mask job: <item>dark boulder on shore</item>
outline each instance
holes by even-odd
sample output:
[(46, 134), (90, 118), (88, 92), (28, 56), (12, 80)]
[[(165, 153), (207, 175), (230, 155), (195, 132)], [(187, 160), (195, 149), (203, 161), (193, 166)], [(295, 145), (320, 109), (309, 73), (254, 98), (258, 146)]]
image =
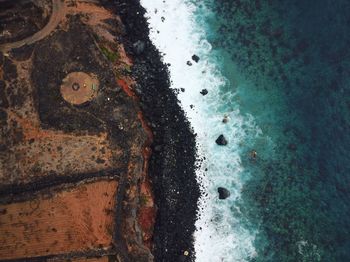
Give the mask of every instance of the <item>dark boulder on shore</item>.
[(192, 56), (192, 60), (196, 62), (197, 64), (199, 62), (200, 58), (196, 55), (195, 54)]
[(204, 96), (208, 94), (208, 90), (207, 89), (203, 89), (200, 93), (201, 94)]
[(219, 145), (223, 146), (228, 144), (228, 142), (224, 136), (225, 135), (221, 135), (215, 140), (217, 141), (215, 141), (217, 145)]
[(155, 151), (160, 152), (161, 151), (163, 147), (160, 145), (156, 145), (154, 148)]
[(133, 48), (135, 53), (138, 55), (142, 54), (144, 52), (145, 48), (145, 42), (143, 41), (138, 40), (138, 41), (133, 44)]
[(230, 195), (230, 191), (225, 188), (221, 187), (218, 187), (219, 199), (225, 199), (229, 197)]

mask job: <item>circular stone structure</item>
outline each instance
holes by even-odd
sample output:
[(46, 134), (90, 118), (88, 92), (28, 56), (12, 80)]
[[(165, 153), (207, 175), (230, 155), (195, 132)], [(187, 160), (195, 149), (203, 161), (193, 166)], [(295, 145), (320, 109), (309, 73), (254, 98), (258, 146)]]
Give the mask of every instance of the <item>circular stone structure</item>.
[(62, 96), (64, 100), (74, 105), (80, 105), (90, 101), (97, 96), (99, 86), (99, 82), (96, 76), (92, 74), (88, 74), (84, 72), (72, 72), (67, 75), (63, 80), (60, 90)]

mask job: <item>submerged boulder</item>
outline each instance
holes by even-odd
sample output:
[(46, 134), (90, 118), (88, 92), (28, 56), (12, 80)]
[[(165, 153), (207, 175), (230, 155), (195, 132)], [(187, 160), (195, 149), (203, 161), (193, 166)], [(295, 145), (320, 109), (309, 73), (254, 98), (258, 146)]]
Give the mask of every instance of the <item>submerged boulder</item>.
[(216, 140), (217, 141), (215, 141), (217, 145), (221, 145), (223, 146), (228, 144), (228, 142), (224, 136), (224, 135), (221, 134)]
[(219, 199), (225, 199), (229, 197), (230, 195), (230, 191), (223, 187), (218, 187)]

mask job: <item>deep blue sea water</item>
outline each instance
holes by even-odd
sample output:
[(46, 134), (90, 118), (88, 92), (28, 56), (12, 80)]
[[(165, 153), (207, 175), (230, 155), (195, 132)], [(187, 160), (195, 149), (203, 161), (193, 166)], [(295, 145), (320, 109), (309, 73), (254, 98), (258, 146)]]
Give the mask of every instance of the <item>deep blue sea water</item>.
[[(208, 183), (203, 190), (211, 196), (201, 201), (207, 203), (202, 212), (208, 217), (206, 223), (199, 223), (202, 232), (208, 228), (208, 236), (204, 233), (198, 233), (197, 261), (350, 261), (350, 52), (350, 1), (340, 0), (321, 0), (317, 1), (299, 0), (230, 0), (162, 1), (142, 0), (153, 19), (150, 25), (155, 27), (154, 37), (156, 45), (165, 53), (177, 48), (182, 51), (174, 54), (177, 59), (165, 56), (165, 62), (172, 62), (174, 88), (187, 87), (185, 83), (176, 80), (176, 74), (190, 71), (188, 81), (191, 91), (208, 87), (208, 98), (194, 97), (185, 93), (180, 100), (200, 134), (201, 129), (196, 122), (204, 114), (208, 121), (218, 121), (212, 125), (208, 124), (198, 142), (204, 149), (202, 153), (207, 159), (205, 178)], [(207, 82), (191, 81), (191, 77), (198, 78), (195, 69), (189, 69), (184, 62), (190, 58), (184, 50), (192, 46), (181, 47), (192, 41), (198, 41), (197, 50), (190, 51), (200, 53), (202, 78), (208, 77)], [(216, 186), (224, 186), (233, 192), (233, 196), (225, 202), (217, 201)], [(220, 132), (230, 138), (227, 151), (215, 146), (213, 140)], [(187, 104), (192, 104), (198, 109), (197, 116), (192, 116)], [(193, 34), (200, 36), (192, 38), (184, 33), (191, 26)], [(223, 127), (221, 118), (229, 115), (230, 121)], [(175, 26), (163, 27), (171, 20), (178, 29), (171, 31)], [(225, 80), (216, 86), (212, 85), (216, 78)], [(168, 40), (177, 43), (171, 46), (163, 43)], [(180, 17), (188, 8), (189, 16)], [(220, 239), (224, 240), (218, 247), (214, 244)], [(175, 42), (184, 35), (186, 41)], [(224, 169), (219, 165), (219, 161), (224, 162)], [(182, 67), (176, 67), (176, 63), (181, 63)], [(210, 69), (203, 69), (205, 63)], [(186, 19), (192, 20), (187, 26)], [(207, 251), (212, 246), (215, 251)], [(220, 246), (225, 246), (221, 253)], [(161, 25), (162, 15), (165, 19)], [(256, 151), (256, 157), (251, 156)]]
[[(273, 149), (259, 139), (248, 146), (242, 156), (245, 168), (254, 174), (249, 182), (244, 185), (242, 204), (246, 214), (254, 225), (260, 224), (260, 232), (255, 244), (259, 255), (253, 261), (350, 261), (350, 88), (349, 84), (350, 66), (350, 2), (338, 0), (307, 1), (303, 0), (269, 1), (229, 1), (217, 0), (207, 4), (214, 11), (216, 20), (209, 21), (209, 41), (217, 52), (221, 52), (223, 73), (230, 81), (228, 88), (235, 88), (239, 94), (241, 111), (252, 114), (265, 135), (270, 137), (274, 142)], [(258, 154), (257, 161), (248, 161), (247, 156), (248, 150), (256, 150)]]

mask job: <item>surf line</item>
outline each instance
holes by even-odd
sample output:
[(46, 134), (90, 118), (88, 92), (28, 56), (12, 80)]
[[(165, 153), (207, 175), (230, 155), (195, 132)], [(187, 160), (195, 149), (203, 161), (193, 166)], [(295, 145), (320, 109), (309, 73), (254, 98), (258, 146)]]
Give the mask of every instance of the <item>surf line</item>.
[[(235, 216), (234, 212), (239, 212), (238, 202), (243, 184), (241, 177), (243, 167), (242, 167), (239, 152), (239, 144), (246, 138), (244, 126), (254, 129), (254, 123), (248, 121), (240, 114), (238, 106), (233, 105), (230, 101), (234, 101), (236, 95), (233, 91), (222, 93), (221, 89), (227, 82), (220, 72), (218, 65), (219, 61), (213, 57), (212, 47), (206, 39), (206, 29), (203, 24), (197, 21), (203, 21), (201, 15), (208, 10), (201, 4), (202, 11), (197, 10), (200, 6), (184, 0), (165, 1), (161, 0), (141, 0), (141, 4), (147, 11), (146, 15), (150, 26), (150, 38), (154, 44), (163, 55), (163, 61), (169, 65), (171, 88), (178, 90), (178, 98), (197, 136), (197, 143), (200, 167), (197, 171), (197, 179), (201, 187), (202, 195), (199, 201), (199, 209), (198, 218), (196, 223), (195, 242), (196, 261), (210, 261), (214, 262), (225, 261), (246, 261), (256, 255), (253, 244), (255, 236), (242, 225), (239, 217)], [(224, 201), (218, 199), (218, 188), (222, 185), (227, 186), (230, 191), (230, 197)], [(221, 134), (225, 134), (228, 143), (224, 146), (219, 146), (214, 142)]]

